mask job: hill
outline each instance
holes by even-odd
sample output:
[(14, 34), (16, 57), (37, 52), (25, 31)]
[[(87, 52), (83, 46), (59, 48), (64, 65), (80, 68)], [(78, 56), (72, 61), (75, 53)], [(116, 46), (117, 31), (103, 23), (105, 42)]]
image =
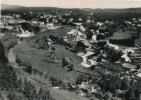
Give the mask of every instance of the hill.
[(65, 8), (49, 7), (27, 7), (12, 5), (7, 5), (3, 4), (1, 5), (2, 9), (2, 13), (5, 12), (9, 12), (7, 13), (13, 12), (17, 13), (28, 12), (49, 12), (53, 10), (56, 12), (60, 12), (61, 10), (61, 12), (72, 11), (78, 13), (76, 12), (81, 12), (96, 13), (116, 13), (114, 14), (118, 13), (116, 14), (121, 13), (139, 13), (137, 14), (141, 13), (141, 8), (134, 8), (118, 9), (111, 8), (105, 9), (95, 9), (85, 8), (81, 9), (77, 8)]
[(11, 9), (15, 9), (23, 6), (12, 5), (2, 4), (1, 5), (1, 10)]

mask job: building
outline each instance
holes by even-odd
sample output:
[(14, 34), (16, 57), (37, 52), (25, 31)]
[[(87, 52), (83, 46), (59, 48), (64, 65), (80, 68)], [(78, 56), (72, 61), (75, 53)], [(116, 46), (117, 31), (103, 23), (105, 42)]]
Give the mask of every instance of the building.
[(47, 23), (46, 26), (47, 29), (54, 29), (53, 23)]
[(20, 34), (17, 34), (17, 37), (19, 37), (22, 38), (20, 37), (24, 38), (34, 36), (34, 33), (28, 32), (30, 31), (26, 31)]
[(67, 36), (63, 36), (63, 40), (64, 42), (68, 42), (68, 37)]
[(125, 54), (121, 56), (121, 60), (125, 62), (131, 62), (131, 61), (127, 54)]
[(119, 50), (119, 47), (116, 45), (109, 43), (107, 43), (108, 46), (114, 48), (115, 50)]

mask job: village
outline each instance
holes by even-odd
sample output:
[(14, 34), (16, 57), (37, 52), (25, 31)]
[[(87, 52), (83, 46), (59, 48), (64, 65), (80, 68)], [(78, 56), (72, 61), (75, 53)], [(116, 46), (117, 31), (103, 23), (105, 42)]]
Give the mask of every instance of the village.
[[(114, 100), (122, 100), (121, 97), (129, 91), (128, 88), (134, 86), (132, 85), (141, 79), (141, 46), (135, 41), (140, 38), (141, 30), (141, 17), (126, 19), (123, 20), (122, 23), (118, 23), (118, 21), (112, 20), (97, 21), (93, 16), (95, 14), (91, 13), (84, 19), (80, 17), (73, 17), (73, 12), (69, 11), (63, 15), (55, 15), (51, 14), (30, 12), (26, 13), (18, 14), (1, 14), (1, 27), (0, 38), (4, 38), (8, 35), (11, 34), (15, 36), (18, 42), (19, 47), (22, 46), (24, 47), (20, 49), (22, 49), (32, 45), (32, 52), (37, 52), (35, 51), (39, 52), (34, 54), (39, 57), (38, 59), (43, 59), (44, 62), (48, 62), (56, 64), (58, 70), (60, 68), (64, 71), (70, 73), (73, 71), (80, 74), (76, 82), (77, 83), (67, 81), (66, 83), (59, 79), (51, 76), (50, 81), (53, 89), (63, 89), (75, 92), (75, 93), (85, 97), (97, 96), (101, 95), (101, 100), (111, 100), (116, 97)], [(28, 55), (28, 52), (26, 48), (23, 54)], [(112, 90), (106, 82), (113, 85)], [(37, 54), (43, 49), (44, 54)], [(30, 60), (35, 57), (33, 53), (31, 55)], [(17, 53), (18, 59), (30, 59), (28, 58), (20, 58)], [(122, 87), (117, 86), (120, 80)], [(110, 81), (116, 81), (114, 85)], [(108, 95), (107, 99), (102, 99)], [(22, 54), (22, 50), (19, 54), (20, 56)], [(39, 69), (37, 65), (35, 69)], [(35, 64), (31, 67), (34, 68)], [(140, 94), (139, 94), (141, 99), (141, 92)], [(76, 58), (73, 57), (75, 54)], [(126, 81), (126, 83), (123, 82)]]

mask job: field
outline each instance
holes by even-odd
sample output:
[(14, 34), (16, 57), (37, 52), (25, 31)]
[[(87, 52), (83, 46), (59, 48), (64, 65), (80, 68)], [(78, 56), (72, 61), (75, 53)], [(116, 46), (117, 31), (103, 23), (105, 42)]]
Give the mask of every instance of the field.
[[(50, 50), (40, 49), (38, 49), (33, 46), (36, 39), (41, 38), (39, 37), (42, 33), (43, 34), (47, 36), (51, 35), (51, 34), (59, 38), (61, 38), (65, 35), (71, 30), (70, 28), (66, 28), (66, 25), (65, 27), (56, 29), (54, 30), (49, 30), (49, 31), (37, 34), (36, 35), (36, 36), (27, 40), (20, 41), (14, 48), (13, 50), (15, 55), (23, 61), (21, 62), (26, 62), (30, 64), (31, 64), (32, 68), (35, 69), (39, 70), (41, 72), (45, 73), (45, 72), (51, 77), (57, 78), (63, 82), (70, 82), (75, 83), (78, 77), (81, 73), (84, 73), (96, 76), (101, 77), (101, 75), (105, 73), (105, 69), (108, 69), (111, 73), (115, 73), (120, 72), (123, 70), (120, 66), (122, 65), (117, 65), (107, 62), (99, 63), (99, 65), (93, 70), (85, 68), (81, 65), (82, 59), (81, 57), (77, 56), (77, 54), (72, 52), (65, 47), (64, 45), (58, 44), (52, 44), (48, 47), (51, 49), (53, 47), (55, 47), (55, 59), (53, 60), (45, 57), (47, 56), (44, 56), (50, 52)], [(72, 71), (68, 71), (67, 69), (60, 66), (64, 57), (68, 57), (72, 59), (73, 60), (74, 70)], [(126, 36), (130, 37), (132, 32), (124, 32), (124, 34), (121, 32), (116, 32), (113, 37), (117, 37), (120, 38), (124, 36), (125, 38)], [(121, 35), (118, 35), (119, 34)]]
[(69, 28), (68, 26), (64, 26), (66, 27), (58, 28), (53, 30), (49, 30), (45, 32), (40, 33), (40, 36), (42, 34), (47, 36), (52, 35), (58, 37), (59, 39), (63, 37), (65, 35), (67, 35), (67, 31), (68, 32), (73, 28)]
[(132, 35), (136, 35), (137, 34), (133, 31), (127, 31), (123, 32), (121, 31), (117, 31), (119, 32), (115, 32), (112, 37), (109, 38), (114, 39), (125, 39), (123, 38), (127, 39), (125, 38), (131, 38)]
[(140, 46), (141, 46), (141, 35), (140, 33), (140, 38), (136, 40), (135, 41), (136, 44)]
[[(62, 79), (62, 81), (68, 81), (68, 79), (75, 82), (75, 79), (76, 81), (78, 75), (77, 73), (73, 71), (69, 72), (65, 69), (59, 66), (58, 64), (50, 62), (45, 61), (42, 59), (45, 59), (45, 55), (47, 51), (39, 49), (36, 49), (28, 45), (28, 43), (24, 42), (21, 43), (14, 48), (14, 54), (20, 58), (23, 62), (26, 62), (31, 64), (33, 69), (36, 69), (42, 72), (47, 72), (47, 73), (52, 75), (50, 76), (56, 77), (58, 79)], [(57, 46), (55, 46), (56, 48), (57, 49)], [(57, 50), (55, 51), (58, 52)], [(60, 47), (59, 45), (58, 47)], [(60, 50), (59, 48), (58, 50)], [(59, 61), (61, 61), (60, 59)]]
[(50, 91), (51, 95), (53, 95), (56, 100), (90, 100), (87, 98), (83, 98), (85, 97), (78, 96), (78, 94), (75, 94), (75, 93), (64, 90), (51, 89)]

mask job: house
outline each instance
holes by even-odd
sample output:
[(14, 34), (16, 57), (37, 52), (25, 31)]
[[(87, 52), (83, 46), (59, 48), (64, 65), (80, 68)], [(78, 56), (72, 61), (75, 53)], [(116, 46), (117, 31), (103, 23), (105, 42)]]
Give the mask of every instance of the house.
[(131, 61), (127, 54), (125, 54), (121, 56), (121, 60), (125, 62), (131, 62)]
[(67, 21), (70, 23), (74, 21), (73, 20), (75, 19), (71, 18)]
[(141, 22), (141, 18), (138, 18), (138, 21)]
[(20, 15), (18, 14), (13, 14), (13, 18), (16, 18), (14, 19), (20, 18)]
[(119, 50), (119, 47), (116, 45), (109, 43), (107, 43), (107, 46), (114, 48), (115, 50)]
[(79, 22), (77, 23), (72, 23), (78, 26), (82, 25), (83, 24)]
[(86, 29), (81, 25), (80, 24), (79, 29), (84, 32)]
[(3, 15), (5, 16), (1, 16), (1, 20), (13, 20), (14, 18), (13, 17), (8, 15)]
[(134, 21), (138, 20), (136, 18), (132, 18), (133, 22)]
[(97, 39), (97, 34), (96, 34), (93, 32), (92, 38), (95, 42)]
[(90, 32), (87, 33), (92, 35), (92, 40), (94, 40), (94, 42), (97, 38), (97, 34), (93, 31), (95, 30), (91, 29)]
[(72, 41), (72, 42), (83, 41), (85, 40), (85, 36), (81, 35), (77, 35)]
[(82, 82), (82, 83), (79, 87), (79, 88), (88, 90), (89, 86), (87, 82)]
[(141, 77), (141, 73), (138, 73), (137, 76), (140, 77)]
[(49, 45), (53, 43), (54, 42), (50, 39), (47, 39)]
[(136, 52), (134, 50), (130, 49), (126, 49), (122, 51), (124, 52), (122, 53), (127, 53), (125, 54), (130, 53), (134, 54)]
[(41, 28), (39, 31), (40, 33), (43, 32), (47, 31), (47, 28), (45, 27)]
[(89, 19), (90, 18), (86, 19), (86, 23), (90, 23), (92, 21)]
[(92, 47), (92, 45), (90, 44), (91, 43), (86, 40), (82, 41), (82, 43), (87, 47)]
[(68, 57), (64, 57), (62, 62), (63, 66), (64, 67), (72, 69), (73, 67), (73, 60), (72, 59)]
[[(80, 24), (81, 25), (77, 25), (76, 28), (79, 30), (84, 32), (86, 29)], [(78, 22), (77, 24), (79, 24)]]
[(0, 38), (4, 37), (5, 34), (0, 33)]
[(99, 34), (99, 30), (96, 30), (96, 33)]
[(83, 21), (82, 18), (78, 18), (79, 23), (80, 22)]
[(98, 26), (102, 26), (104, 24), (101, 22), (97, 22), (96, 25)]
[(141, 24), (137, 24), (138, 27), (141, 27)]
[(97, 90), (93, 87), (91, 87), (91, 91), (88, 91), (92, 93), (97, 93)]
[(82, 36), (80, 35), (84, 35), (79, 31), (77, 31), (77, 35)]
[(54, 29), (53, 23), (47, 23), (46, 26), (46, 28), (50, 29)]
[(32, 24), (37, 24), (37, 21), (36, 20), (32, 20), (31, 23)]
[(63, 40), (64, 42), (68, 42), (68, 37), (67, 36), (63, 36)]
[(129, 70), (126, 72), (129, 72), (126, 74), (129, 74), (130, 70), (131, 72), (131, 69), (135, 69), (137, 66), (130, 63), (123, 63), (122, 66), (123, 67), (127, 70)]
[(77, 35), (77, 33), (78, 31), (74, 29), (73, 29), (69, 32), (66, 33), (72, 35)]
[(34, 36), (34, 33), (28, 32), (30, 31), (26, 31), (20, 34), (17, 34), (17, 37), (23, 37), (24, 38)]
[(125, 24), (129, 25), (133, 24), (129, 21), (125, 21)]

